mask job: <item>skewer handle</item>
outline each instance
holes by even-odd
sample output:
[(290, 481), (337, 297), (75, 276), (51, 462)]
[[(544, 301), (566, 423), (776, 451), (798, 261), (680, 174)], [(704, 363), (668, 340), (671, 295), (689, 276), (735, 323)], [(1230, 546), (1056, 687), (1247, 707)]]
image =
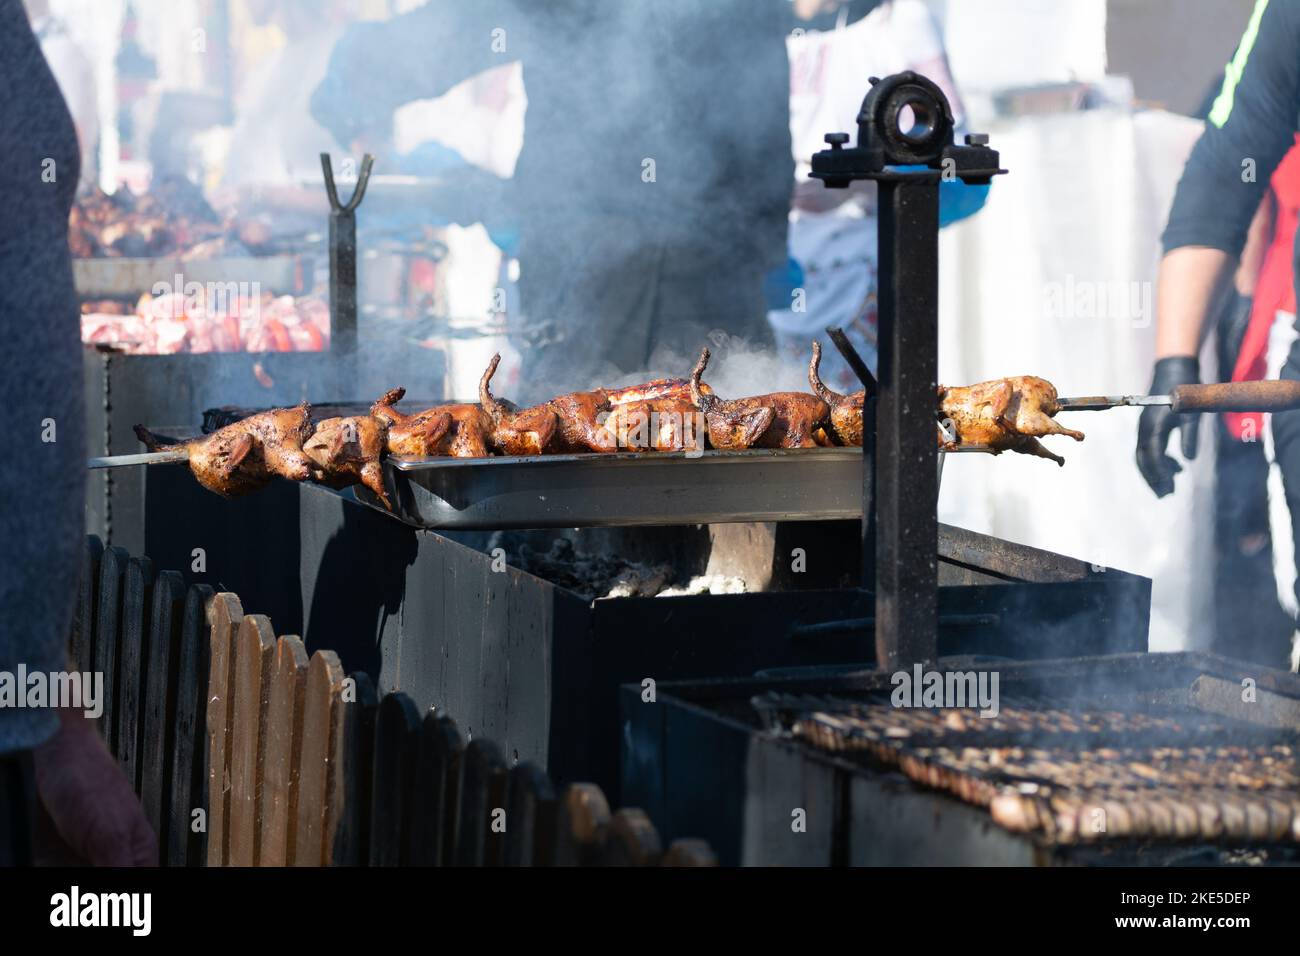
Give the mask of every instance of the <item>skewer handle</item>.
[(1171, 408), (1175, 412), (1276, 412), (1300, 408), (1300, 381), (1280, 380), (1259, 381), (1177, 386), (1173, 391)]

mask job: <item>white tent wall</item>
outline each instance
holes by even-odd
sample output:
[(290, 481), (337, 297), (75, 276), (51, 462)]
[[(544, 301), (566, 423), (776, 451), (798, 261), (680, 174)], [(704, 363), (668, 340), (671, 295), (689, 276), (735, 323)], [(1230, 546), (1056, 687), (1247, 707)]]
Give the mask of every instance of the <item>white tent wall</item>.
[[(1187, 154), (1201, 131), (1201, 123), (1165, 111), (1116, 109), (992, 121), (989, 96), (1000, 88), (1073, 80), (1098, 81), (1107, 74), (1107, 50), (1151, 50), (1151, 57), (1178, 59), (1183, 46), (1140, 36), (1163, 22), (1140, 0), (932, 0), (932, 7), (944, 22), (952, 68), (972, 110), (974, 128), (989, 132), (1011, 174), (996, 181), (987, 206), (978, 216), (945, 230), (942, 240), (940, 379), (957, 385), (1013, 374), (1042, 374), (1066, 394), (1145, 392), (1153, 359), (1155, 274), (1160, 253), (1159, 238)], [(1087, 433), (1084, 444), (1053, 438), (1048, 443), (1068, 459), (1065, 467), (1021, 456), (951, 456), (946, 464), (939, 510), (944, 521), (1149, 576), (1154, 580), (1150, 644), (1157, 651), (1207, 647), (1212, 636), (1213, 450), (1209, 421), (1202, 421), (1201, 454), (1179, 478), (1177, 495), (1158, 501), (1139, 477), (1134, 461), (1137, 410), (1065, 415), (1066, 423)], [(1250, 4), (1185, 0), (1183, 13), (1203, 86), (1178, 106), (1199, 100), (1233, 49)], [(1147, 76), (1160, 76), (1160, 63), (1142, 63)], [(1198, 17), (1187, 7), (1214, 8), (1215, 16)], [(1202, 373), (1215, 374), (1207, 349)]]
[[(962, 384), (1016, 374), (1036, 374), (1053, 381), (1064, 395), (1144, 392), (1149, 380), (1154, 338), (1152, 307), (1159, 234), (1185, 158), (1200, 131), (1200, 123), (1168, 113), (1100, 110), (1022, 120), (991, 132), (1009, 174), (996, 182), (987, 206), (979, 215), (944, 232), (941, 245), (940, 381)], [(1016, 456), (955, 455), (945, 464), (940, 509), (943, 521), (1154, 578), (1150, 642), (1155, 651), (1204, 646), (1209, 641), (1212, 553), (1212, 444), (1205, 421), (1201, 455), (1179, 479), (1178, 494), (1158, 501), (1140, 478), (1133, 460), (1137, 410), (1066, 414), (1067, 424), (1088, 434), (1082, 445), (1057, 437), (1046, 442), (1068, 459), (1063, 469), (1044, 459)]]
[(1106, 0), (926, 0), (943, 26), (953, 77), (964, 92), (975, 94), (1015, 86), (1075, 80), (1099, 80), (1106, 72)]

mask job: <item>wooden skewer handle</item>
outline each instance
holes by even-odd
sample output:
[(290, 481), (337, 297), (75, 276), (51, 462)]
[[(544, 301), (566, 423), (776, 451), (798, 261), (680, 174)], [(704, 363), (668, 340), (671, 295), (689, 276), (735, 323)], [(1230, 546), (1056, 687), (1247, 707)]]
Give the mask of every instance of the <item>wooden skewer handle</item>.
[(1177, 386), (1172, 393), (1172, 410), (1176, 412), (1274, 412), (1300, 408), (1300, 381), (1280, 380), (1259, 381)]

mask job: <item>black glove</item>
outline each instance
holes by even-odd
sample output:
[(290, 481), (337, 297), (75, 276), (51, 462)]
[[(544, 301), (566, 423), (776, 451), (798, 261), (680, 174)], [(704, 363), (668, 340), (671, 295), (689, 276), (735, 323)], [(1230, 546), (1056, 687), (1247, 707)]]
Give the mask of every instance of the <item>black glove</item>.
[[(1145, 406), (1139, 420), (1136, 454), (1137, 465), (1144, 479), (1159, 498), (1174, 492), (1174, 476), (1182, 470), (1181, 465), (1166, 453), (1169, 436), (1174, 429), (1181, 429), (1182, 454), (1188, 460), (1195, 458), (1197, 450), (1198, 418), (1176, 414), (1167, 405)], [(1176, 386), (1199, 383), (1198, 359), (1192, 357), (1171, 357), (1157, 360), (1149, 393), (1153, 395), (1169, 395)]]

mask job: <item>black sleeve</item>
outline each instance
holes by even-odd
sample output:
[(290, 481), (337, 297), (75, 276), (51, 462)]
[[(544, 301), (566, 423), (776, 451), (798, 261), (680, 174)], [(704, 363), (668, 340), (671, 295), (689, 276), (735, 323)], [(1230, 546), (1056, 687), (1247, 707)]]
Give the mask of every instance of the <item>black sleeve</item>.
[(331, 54), (326, 76), (311, 98), (311, 115), (345, 146), (362, 133), (388, 130), (393, 111), (408, 102), (440, 96), (460, 82), (480, 72), (520, 58), (520, 49), (531, 40), (530, 32), (516, 5), (508, 0), (430, 0), (422, 6), (388, 21), (355, 23), (340, 39)]
[(1194, 148), (1179, 184), (1163, 238), (1164, 251), (1187, 246), (1211, 247), (1237, 256), (1244, 245), (1248, 228), (1275, 168), (1294, 141), (1300, 114), (1300, 0), (1258, 0), (1242, 41), (1226, 71), (1223, 86), (1213, 104), (1204, 132)]

